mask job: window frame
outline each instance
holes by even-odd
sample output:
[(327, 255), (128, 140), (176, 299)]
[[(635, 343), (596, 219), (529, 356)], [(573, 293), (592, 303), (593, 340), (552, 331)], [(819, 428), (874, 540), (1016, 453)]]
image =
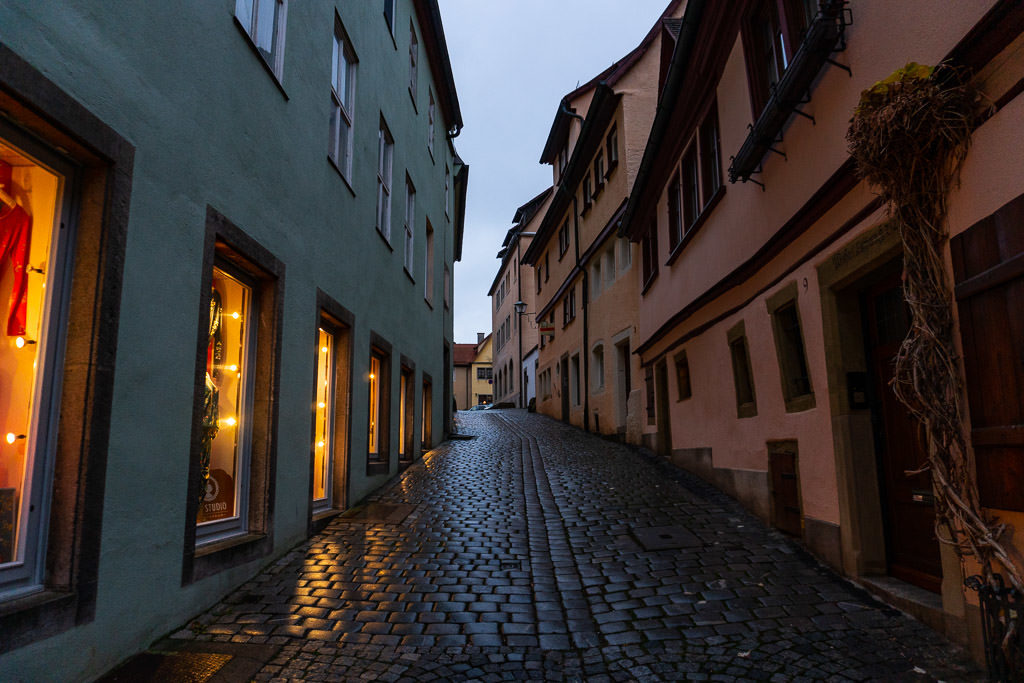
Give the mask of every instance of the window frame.
[(434, 158), (435, 128), (436, 105), (432, 90), (428, 85), (428, 133), (427, 146), (432, 162)]
[[(366, 374), (367, 386), (367, 437), (366, 476), (386, 475), (390, 472), (391, 383), (392, 345), (375, 332), (371, 332)], [(376, 435), (375, 451), (371, 451), (369, 442), (370, 426), (370, 417), (372, 416), (373, 380), (377, 382)], [(374, 357), (379, 361), (379, 375), (373, 379), (369, 377)]]
[(617, 123), (611, 126), (606, 136), (605, 144), (607, 156), (607, 166), (606, 177), (610, 177), (615, 168), (618, 166), (619, 155), (618, 146), (618, 138)]
[[(766, 306), (772, 322), (772, 329), (779, 369), (781, 386), (786, 412), (791, 413), (804, 411), (815, 407), (815, 398), (803, 330), (803, 324), (798, 301), (798, 289), (796, 281), (792, 281), (766, 300)], [(793, 336), (785, 325), (781, 314), (791, 309), (795, 323), (795, 346)], [(802, 380), (805, 384), (806, 391), (799, 391), (796, 384)]]
[[(67, 253), (71, 275), (65, 297), (65, 329), (79, 329), (85, 333), (65, 336), (63, 352), (55, 362), (64, 368), (61, 386), (52, 390), (52, 405), (57, 417), (56, 453), (48, 479), (52, 491), (39, 590), (30, 595), (0, 601), (0, 653), (5, 653), (94, 620), (95, 614), (102, 535), (97, 531), (102, 524), (114, 381), (110, 369), (116, 367), (117, 339), (135, 147), (6, 46), (0, 44), (0, 60), (6, 67), (0, 75), (0, 108), (25, 112), (19, 123), (0, 119), (0, 135), (64, 177), (66, 197), (74, 190), (79, 200), (71, 213), (64, 214), (65, 228), (75, 238)], [(69, 358), (76, 358), (74, 372), (68, 372)]]
[[(191, 451), (187, 489), (182, 585), (188, 585), (202, 578), (268, 555), (273, 549), (273, 520), (280, 382), (280, 367), (285, 271), (285, 265), (270, 252), (218, 211), (208, 206), (199, 303), (192, 422)], [(199, 502), (203, 407), (213, 269), (229, 263), (234, 270), (244, 272), (253, 284), (251, 309), (255, 318), (252, 332), (255, 336), (252, 371), (252, 405), (250, 413), (249, 491), (247, 505), (245, 527), (235, 534), (200, 544), (196, 520)]]
[(434, 291), (434, 230), (429, 217), (425, 217), (425, 236), (424, 259), (425, 266), (424, 273), (424, 299), (428, 306), (433, 307)]
[(686, 350), (684, 349), (675, 354), (673, 360), (676, 373), (677, 395), (677, 402), (688, 400), (693, 397), (692, 384), (692, 379)]
[[(310, 478), (309, 490), (308, 535), (321, 531), (329, 518), (349, 507), (348, 479), (351, 450), (351, 425), (353, 349), (352, 337), (355, 324), (355, 315), (318, 288), (316, 294), (317, 310), (314, 341), (318, 341), (318, 329), (322, 327), (334, 335), (335, 343), (333, 358), (333, 400), (331, 441), (332, 447), (330, 472), (331, 488), (331, 497), (326, 505), (316, 505), (313, 496), (316, 434), (315, 413), (311, 424)], [(314, 345), (314, 368), (320, 357), (319, 343)], [(313, 386), (312, 401), (316, 401), (317, 387)]]
[(415, 187), (407, 172), (406, 177), (406, 191), (405, 214), (403, 226), (404, 230), (404, 240), (403, 267), (409, 278), (415, 281), (414, 271), (415, 227), (415, 206), (416, 192)]
[(413, 463), (418, 456), (416, 449), (417, 443), (415, 425), (416, 366), (414, 362), (402, 354), (400, 358), (399, 417), (399, 451), (398, 458), (400, 471)]
[[(727, 331), (727, 346), (729, 353), (733, 376), (737, 418), (748, 418), (757, 416), (757, 403), (754, 376), (750, 355), (750, 347), (745, 331), (744, 321), (741, 320)], [(748, 386), (750, 401), (744, 401), (746, 391), (742, 390), (744, 381)]]
[[(288, 0), (248, 0), (252, 5), (250, 16), (247, 20), (239, 16), (247, 0), (236, 0), (233, 16), (236, 23), (279, 87), (283, 80), (283, 67), (287, 18), (287, 6)], [(278, 6), (275, 18), (275, 25), (272, 38), (273, 45), (268, 54), (259, 46), (257, 34), (260, 28), (259, 23), (259, 8), (261, 2), (271, 2)]]
[[(334, 39), (332, 53), (332, 82), (331, 86), (332, 114), (338, 117), (336, 126), (332, 123), (331, 136), (328, 157), (345, 180), (351, 185), (352, 164), (354, 155), (354, 126), (355, 92), (358, 60), (341, 20), (336, 13)], [(344, 99), (339, 92), (337, 87), (342, 63), (346, 70)], [(342, 155), (342, 123), (347, 126)]]
[[(807, 28), (817, 12), (808, 17), (805, 0), (762, 0), (752, 5), (742, 21), (741, 31), (743, 43), (752, 116), (756, 122), (769, 99), (772, 86), (780, 80), (802, 41)], [(764, 30), (771, 25), (773, 65), (765, 65), (765, 57), (768, 53), (764, 44)], [(774, 84), (772, 80), (771, 67), (776, 71)]]
[(384, 119), (381, 114), (378, 139), (377, 207), (376, 214), (376, 228), (378, 232), (388, 245), (391, 246), (391, 209), (394, 149), (394, 140)]
[(408, 89), (415, 112), (417, 109), (418, 75), (419, 53), (419, 43), (416, 34), (415, 25), (410, 19), (409, 71)]
[[(571, 242), (571, 236), (569, 228), (569, 219), (567, 216), (558, 232), (559, 244), (559, 260), (561, 260), (569, 249)], [(545, 276), (545, 281), (548, 279)]]
[(657, 233), (658, 229), (656, 216), (652, 220), (647, 232), (641, 237), (642, 259), (642, 288), (641, 295), (645, 294), (649, 289), (658, 275), (658, 246)]

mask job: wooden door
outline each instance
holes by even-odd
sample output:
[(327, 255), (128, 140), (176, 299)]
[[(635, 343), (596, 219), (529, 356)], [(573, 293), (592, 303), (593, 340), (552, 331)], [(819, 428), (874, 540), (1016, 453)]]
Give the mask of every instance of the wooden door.
[(909, 311), (904, 300), (898, 271), (867, 291), (864, 299), (867, 334), (867, 356), (874, 383), (874, 414), (883, 512), (886, 534), (886, 552), (889, 574), (937, 593), (941, 587), (941, 567), (939, 546), (934, 529), (935, 514), (931, 478), (928, 472), (908, 476), (906, 472), (917, 470), (927, 461), (927, 450), (918, 424), (896, 397), (889, 383), (893, 376), (896, 354), (909, 329)]
[(983, 506), (1003, 510), (1024, 511), (1024, 355), (1024, 199), (1022, 195), (951, 240), (965, 375), (980, 500)]
[(803, 527), (797, 463), (797, 441), (792, 441), (768, 442), (769, 468), (771, 482), (772, 506), (771, 512), (773, 525), (785, 533), (798, 537), (802, 536)]
[(561, 360), (561, 410), (562, 414), (561, 419), (565, 422), (569, 422), (570, 416), (569, 377), (569, 363), (566, 357)]

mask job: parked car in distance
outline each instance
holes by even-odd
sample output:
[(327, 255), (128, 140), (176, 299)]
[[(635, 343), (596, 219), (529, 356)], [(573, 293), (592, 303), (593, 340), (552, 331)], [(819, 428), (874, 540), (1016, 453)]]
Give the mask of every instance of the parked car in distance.
[(490, 410), (504, 409), (511, 408), (515, 408), (514, 403), (506, 401), (494, 403), (486, 407), (485, 409)]
[(467, 409), (470, 411), (474, 411), (485, 410), (490, 408), (490, 404), (476, 404)]

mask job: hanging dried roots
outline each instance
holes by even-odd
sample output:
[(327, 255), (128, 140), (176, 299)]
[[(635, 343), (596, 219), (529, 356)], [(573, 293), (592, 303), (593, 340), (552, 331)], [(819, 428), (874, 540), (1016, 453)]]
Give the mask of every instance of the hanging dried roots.
[(920, 423), (928, 444), (928, 460), (921, 468), (931, 470), (936, 499), (936, 533), (941, 541), (953, 545), (961, 556), (972, 556), (980, 563), (985, 581), (992, 586), (996, 563), (1000, 564), (1013, 587), (1024, 590), (1021, 573), (1000, 540), (1005, 526), (987, 517), (981, 507), (965, 433), (960, 366), (953, 339), (952, 293), (945, 266), (947, 200), (967, 152), (972, 132), (979, 122), (979, 96), (957, 70), (946, 67), (931, 68), (911, 63), (863, 93), (847, 134), (849, 149), (861, 175), (878, 190), (899, 230), (903, 246), (903, 289), (911, 314), (911, 328), (898, 353), (892, 389)]

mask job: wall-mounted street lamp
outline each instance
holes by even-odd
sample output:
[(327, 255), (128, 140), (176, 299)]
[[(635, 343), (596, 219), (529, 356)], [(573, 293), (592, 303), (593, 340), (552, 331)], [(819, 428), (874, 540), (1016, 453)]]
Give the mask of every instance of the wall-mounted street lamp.
[[(515, 312), (518, 316), (536, 316), (535, 312), (526, 312), (527, 304), (521, 300), (513, 304)], [(533, 321), (528, 321), (531, 327), (536, 328), (538, 324), (535, 318)]]

